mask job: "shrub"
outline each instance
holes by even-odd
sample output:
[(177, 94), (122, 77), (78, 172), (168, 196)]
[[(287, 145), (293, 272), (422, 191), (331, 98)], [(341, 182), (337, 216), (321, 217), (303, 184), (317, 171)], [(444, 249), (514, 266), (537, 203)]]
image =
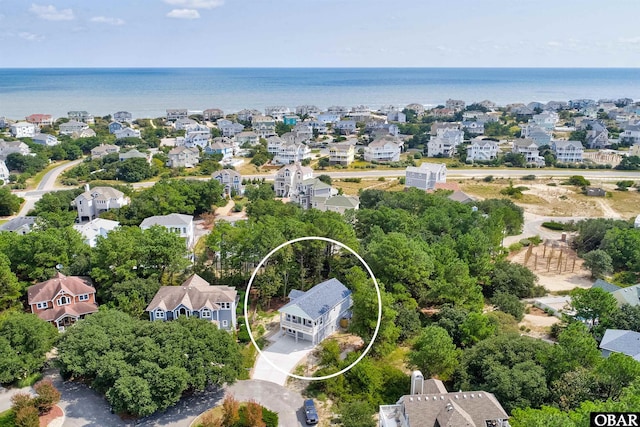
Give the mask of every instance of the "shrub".
[(589, 186), (590, 185), (590, 181), (589, 181), (582, 176), (578, 175), (574, 175), (569, 178), (569, 179), (562, 182), (563, 185), (573, 185), (581, 187)]
[(495, 178), (491, 175), (489, 175), (483, 178), (484, 183), (485, 182), (492, 182), (494, 179)]
[(344, 178), (343, 181), (344, 182), (359, 183), (361, 182), (361, 178)]
[(524, 247), (527, 247), (531, 245), (531, 241), (527, 239), (522, 239), (518, 242)]
[(512, 244), (508, 247), (509, 252), (515, 252), (521, 250), (523, 246), (521, 243), (517, 242)]
[(521, 180), (532, 181), (536, 179), (536, 176), (532, 174), (528, 175), (526, 175), (521, 178), (523, 179)]
[(378, 181), (384, 182), (386, 180), (384, 176), (383, 178), (382, 176), (378, 178)]
[(39, 427), (39, 418), (38, 411), (35, 407), (31, 406), (25, 406), (15, 411), (15, 427)]
[(47, 378), (34, 385), (34, 390), (36, 391), (37, 395), (34, 400), (34, 404), (40, 414), (46, 414), (60, 401), (61, 395), (60, 393), (53, 384), (51, 380)]
[(531, 244), (536, 245), (540, 244), (542, 241), (541, 237), (538, 235), (534, 235), (536, 236), (529, 237), (528, 240), (529, 240)]
[(563, 231), (566, 229), (566, 225), (562, 223), (551, 221), (547, 221), (549, 222), (544, 222), (543, 221), (542, 226), (551, 230), (559, 231)]
[(413, 158), (416, 159), (422, 159), (422, 154), (418, 152), (416, 153), (414, 153)]
[(266, 427), (278, 427), (278, 424), (279, 418), (277, 413), (270, 410), (264, 407), (262, 407), (262, 417)]

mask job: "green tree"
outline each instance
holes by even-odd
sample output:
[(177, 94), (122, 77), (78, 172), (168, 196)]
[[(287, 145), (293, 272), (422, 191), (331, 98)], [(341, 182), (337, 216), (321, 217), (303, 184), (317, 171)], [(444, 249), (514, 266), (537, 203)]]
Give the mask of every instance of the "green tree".
[(18, 304), (18, 300), (21, 294), (21, 287), (15, 274), (11, 270), (10, 260), (4, 253), (0, 253), (0, 312)]
[(544, 295), (545, 291), (542, 287), (536, 285), (537, 277), (527, 267), (508, 261), (499, 261), (494, 264), (494, 268), (490, 275), (489, 289), (493, 293), (502, 292), (513, 295), (519, 298), (529, 298)]
[(524, 315), (525, 305), (521, 302), (517, 296), (503, 292), (499, 291), (494, 294), (491, 300), (497, 309), (513, 316), (516, 320), (521, 321)]
[(456, 347), (446, 330), (437, 326), (429, 326), (424, 328), (414, 345), (412, 350), (409, 354), (409, 360), (411, 364), (422, 372), (427, 377), (432, 377), (436, 376), (444, 381), (449, 380), (454, 372), (459, 363), (460, 352)]
[(497, 325), (494, 324), (489, 317), (481, 313), (471, 312), (460, 326), (461, 342), (463, 346), (468, 347), (497, 334)]
[(590, 270), (592, 278), (600, 278), (605, 275), (610, 274), (613, 270), (612, 259), (607, 252), (603, 250), (598, 249), (587, 253), (583, 256), (584, 260), (583, 266)]
[(619, 329), (630, 330), (640, 332), (640, 306), (632, 306), (628, 304), (624, 304), (611, 313), (600, 322), (604, 329)]
[(619, 270), (628, 270), (634, 272), (640, 272), (640, 229), (634, 228), (627, 229), (613, 228), (607, 231), (600, 247), (610, 255), (614, 269)]
[(544, 362), (547, 375), (550, 381), (554, 381), (562, 377), (563, 374), (575, 370), (580, 367), (589, 369), (595, 367), (602, 357), (595, 340), (584, 325), (578, 322), (572, 322), (559, 335), (557, 345), (550, 347), (546, 353), (541, 354), (541, 358)]
[(18, 211), (24, 199), (21, 198), (11, 193), (8, 187), (0, 187), (0, 216), (7, 216), (12, 215)]
[(152, 414), (158, 409), (156, 404), (152, 401), (151, 392), (148, 382), (137, 376), (124, 376), (117, 379), (113, 387), (106, 394), (107, 399), (116, 413), (130, 414), (137, 417), (144, 417)]
[(594, 370), (580, 367), (575, 370), (566, 372), (558, 379), (552, 382), (551, 387), (551, 399), (564, 411), (568, 411), (576, 408), (584, 401), (596, 399), (598, 390), (598, 383)]
[(585, 320), (589, 325), (594, 325), (596, 320), (605, 319), (616, 310), (617, 302), (611, 294), (599, 288), (591, 288), (587, 289), (577, 288), (571, 291), (571, 307), (576, 313), (577, 318)]
[(0, 370), (0, 383), (9, 383), (26, 377), (31, 374), (39, 371), (43, 366), (46, 360), (45, 355), (53, 346), (55, 341), (58, 337), (58, 333), (54, 326), (40, 319), (36, 315), (16, 312), (9, 312), (0, 319), (0, 360), (0, 364), (4, 369)]
[(344, 403), (340, 408), (342, 425), (345, 427), (375, 427), (376, 424), (373, 419), (373, 416), (375, 412), (371, 405), (366, 402), (360, 402), (359, 401)]
[(640, 363), (629, 356), (619, 353), (612, 353), (599, 364), (595, 370), (597, 381), (602, 399), (609, 399), (618, 400), (624, 388), (630, 385), (635, 380), (640, 379)]

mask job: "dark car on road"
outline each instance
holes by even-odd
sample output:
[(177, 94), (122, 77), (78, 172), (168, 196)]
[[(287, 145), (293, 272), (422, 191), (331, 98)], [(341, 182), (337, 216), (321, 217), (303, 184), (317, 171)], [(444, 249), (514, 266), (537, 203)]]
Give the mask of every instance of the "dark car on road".
[(304, 407), (306, 423), (308, 425), (314, 425), (318, 423), (318, 416), (314, 402), (311, 398), (304, 401)]

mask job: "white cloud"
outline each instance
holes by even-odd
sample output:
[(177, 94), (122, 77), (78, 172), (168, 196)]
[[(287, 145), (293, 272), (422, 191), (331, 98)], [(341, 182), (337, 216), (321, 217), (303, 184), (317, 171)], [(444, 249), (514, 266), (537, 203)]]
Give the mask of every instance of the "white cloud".
[(56, 6), (50, 5), (46, 6), (44, 5), (40, 5), (32, 4), (29, 10), (40, 18), (43, 19), (53, 21), (60, 21), (71, 20), (75, 19), (75, 17), (72, 9), (65, 9), (57, 10)]
[(28, 41), (40, 41), (44, 40), (44, 36), (28, 32), (19, 32), (18, 36)]
[(563, 44), (557, 41), (549, 41), (547, 44), (547, 46), (554, 47), (559, 47)]
[(168, 4), (176, 6), (181, 6), (185, 8), (194, 9), (211, 9), (222, 6), (224, 4), (224, 0), (163, 0)]
[(100, 16), (95, 16), (97, 17), (92, 17), (90, 20), (91, 22), (108, 24), (111, 25), (115, 26), (119, 26), (124, 25), (125, 21), (119, 18), (115, 18)]
[(170, 18), (181, 19), (197, 19), (201, 17), (198, 11), (193, 9), (172, 9), (166, 16)]

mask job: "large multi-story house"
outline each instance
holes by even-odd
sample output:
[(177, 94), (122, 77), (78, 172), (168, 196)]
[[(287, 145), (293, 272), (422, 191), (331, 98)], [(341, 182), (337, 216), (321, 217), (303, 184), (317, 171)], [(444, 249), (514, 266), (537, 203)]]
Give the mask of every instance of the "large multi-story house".
[(54, 146), (58, 144), (59, 144), (59, 142), (57, 138), (53, 135), (49, 134), (37, 133), (32, 138), (33, 142), (41, 145), (50, 146)]
[(243, 180), (242, 175), (238, 172), (232, 169), (222, 169), (212, 174), (212, 178), (220, 182), (223, 186), (223, 197), (229, 197), (235, 194), (240, 195), (244, 194), (245, 187), (242, 182)]
[(277, 152), (272, 160), (273, 164), (289, 164), (298, 162), (302, 162), (303, 160), (311, 158), (311, 149), (307, 145), (300, 143), (286, 143), (286, 142), (280, 145)]
[(95, 187), (92, 189), (89, 188), (89, 184), (85, 184), (85, 191), (76, 197), (70, 204), (77, 208), (79, 221), (81, 222), (85, 220), (90, 221), (96, 218), (102, 213), (111, 209), (120, 208), (128, 204), (130, 200), (124, 193), (111, 187)]
[(513, 147), (512, 152), (518, 154), (523, 154), (525, 158), (525, 162), (528, 164), (533, 164), (537, 166), (544, 166), (545, 162), (544, 158), (539, 155), (539, 149), (537, 144), (533, 140), (524, 138), (522, 139), (518, 139), (513, 142)]
[(314, 345), (319, 343), (339, 329), (341, 319), (348, 317), (352, 306), (351, 291), (344, 286), (339, 280), (333, 278), (318, 284), (305, 292), (293, 289), (289, 294), (290, 302), (280, 309), (280, 326), (282, 333), (295, 337), (296, 341), (301, 340), (311, 341)]
[(545, 145), (550, 145), (552, 137), (552, 131), (548, 130), (533, 123), (528, 123), (523, 125), (520, 125), (521, 129), (521, 137), (530, 139), (534, 141), (539, 147)]
[(224, 117), (224, 113), (223, 110), (215, 108), (210, 108), (212, 109), (207, 109), (203, 111), (203, 116), (204, 120), (209, 121), (214, 121), (216, 120)]
[(462, 128), (468, 133), (474, 135), (483, 135), (485, 130), (485, 122), (477, 120), (468, 120), (461, 123)]
[(318, 203), (321, 200), (325, 200), (337, 195), (338, 191), (318, 178), (309, 178), (299, 183), (296, 189), (291, 193), (291, 201), (299, 205), (304, 209), (309, 209), (314, 207), (314, 202)]
[(274, 118), (267, 116), (253, 116), (252, 121), (252, 131), (262, 138), (267, 138), (276, 135), (276, 122)]
[(225, 119), (217, 119), (217, 125), (219, 129), (223, 136), (228, 137), (232, 137), (244, 131), (244, 125), (240, 123), (235, 123)]
[(117, 153), (120, 151), (120, 147), (116, 145), (110, 144), (102, 144), (91, 149), (91, 159), (95, 159), (103, 157), (109, 154)]
[(345, 143), (341, 144), (339, 143), (337, 144), (332, 144), (329, 149), (329, 160), (332, 165), (338, 164), (347, 166), (352, 163), (355, 159), (355, 146), (351, 144)]
[(488, 161), (492, 160), (496, 158), (499, 150), (498, 145), (495, 141), (478, 138), (474, 138), (471, 142), (467, 150), (467, 155), (466, 162), (484, 161)]
[(237, 292), (234, 288), (226, 286), (212, 286), (205, 280), (195, 273), (180, 286), (165, 286), (161, 287), (145, 310), (149, 315), (151, 321), (168, 321), (183, 317), (195, 317), (214, 322), (221, 329), (232, 331), (236, 329), (236, 308), (238, 303)]
[(249, 122), (252, 121), (253, 116), (260, 116), (261, 112), (257, 110), (244, 109), (239, 111), (236, 114), (237, 120), (245, 122)]
[(184, 118), (180, 118), (175, 120), (172, 124), (173, 128), (176, 130), (182, 130), (186, 131), (189, 127), (196, 125), (198, 125), (198, 122), (190, 118), (186, 117)]
[(574, 141), (554, 140), (551, 145), (552, 150), (556, 156), (556, 161), (564, 163), (578, 163), (583, 161), (583, 154), (584, 150), (581, 141)]
[(423, 116), (425, 113), (425, 106), (419, 103), (412, 103), (407, 105), (404, 109), (407, 110), (412, 111), (419, 117)]
[(355, 133), (357, 128), (355, 120), (341, 120), (334, 123), (333, 126), (334, 131), (338, 134), (345, 135)]
[(184, 145), (188, 147), (198, 147), (205, 148), (209, 143), (210, 137), (211, 135), (209, 129), (206, 130), (190, 131), (185, 135)]
[(454, 110), (455, 111), (460, 111), (464, 110), (466, 104), (463, 100), (448, 99), (445, 103), (445, 108)]
[(181, 237), (185, 239), (186, 246), (189, 250), (195, 242), (195, 228), (193, 220), (193, 216), (183, 214), (171, 213), (173, 214), (154, 216), (146, 218), (140, 223), (140, 228), (145, 230), (155, 225), (164, 227), (169, 231), (177, 234)]
[(371, 162), (371, 161), (384, 162), (399, 161), (403, 145), (403, 141), (393, 136), (384, 136), (373, 140), (364, 150), (364, 160)]
[(166, 120), (169, 121), (175, 121), (180, 119), (184, 119), (188, 117), (188, 110), (186, 109), (167, 109), (166, 112)]
[(545, 111), (545, 112), (538, 114), (533, 115), (531, 122), (535, 123), (537, 126), (542, 128), (550, 132), (554, 129), (559, 119), (558, 113), (551, 111)]
[(276, 121), (282, 122), (284, 118), (284, 116), (289, 114), (290, 113), (290, 109), (288, 107), (284, 106), (269, 106), (265, 108), (265, 116), (269, 116), (271, 117)]
[(336, 114), (340, 116), (338, 117), (342, 117), (346, 115), (349, 111), (348, 107), (344, 106), (332, 106), (328, 107), (327, 112), (331, 114)]
[(275, 156), (278, 152), (280, 148), (285, 142), (281, 137), (276, 135), (277, 136), (272, 136), (266, 139), (267, 141), (267, 152)]
[(225, 137), (218, 137), (213, 140), (211, 144), (205, 148), (205, 153), (214, 155), (218, 154), (222, 155), (222, 160), (233, 158), (235, 146), (232, 141)]
[(36, 133), (38, 128), (35, 124), (26, 122), (18, 122), (10, 125), (10, 132), (13, 137), (18, 138), (33, 137)]
[(429, 379), (425, 381), (421, 371), (413, 371), (411, 378), (410, 394), (403, 396), (393, 405), (380, 405), (379, 410), (379, 427), (509, 427), (508, 415), (494, 395), (484, 391), (468, 391), (448, 392), (442, 381), (435, 379)]
[(112, 121), (114, 122), (109, 123), (108, 127), (110, 135), (111, 134), (116, 134), (114, 133), (121, 130), (126, 126), (122, 123), (117, 121)]
[(283, 166), (277, 173), (275, 179), (275, 189), (276, 197), (281, 197), (286, 198), (291, 197), (291, 194), (296, 191), (300, 184), (305, 180), (313, 177), (313, 169), (305, 166), (301, 166), (299, 162), (292, 164)]
[(74, 276), (66, 276), (58, 272), (53, 278), (29, 287), (27, 291), (30, 310), (41, 319), (52, 323), (61, 330), (90, 314), (99, 311), (95, 299), (95, 289), (88, 280)]
[(320, 113), (320, 109), (317, 106), (313, 105), (302, 105), (296, 107), (295, 111), (297, 115), (302, 116), (306, 115), (311, 117), (315, 117), (316, 116)]
[(326, 113), (322, 113), (317, 116), (317, 122), (324, 124), (324, 125), (336, 123), (340, 121), (342, 116), (341, 115), (337, 113), (333, 113), (325, 112)]
[(18, 153), (24, 155), (30, 155), (31, 153), (29, 146), (25, 143), (21, 141), (6, 141), (0, 138), (0, 160), (5, 160), (8, 155), (14, 153)]
[(437, 183), (442, 183), (446, 182), (447, 169), (445, 164), (427, 163), (423, 163), (418, 167), (406, 167), (405, 186), (407, 188), (415, 187), (424, 190), (433, 190)]
[(129, 123), (133, 122), (132, 121), (132, 115), (130, 112), (124, 111), (120, 111), (113, 114), (113, 120), (117, 122), (124, 123), (124, 122)]
[(33, 114), (31, 115), (26, 117), (26, 121), (35, 125), (39, 127), (46, 126), (52, 126), (53, 124), (53, 119), (51, 115), (49, 114)]
[(60, 124), (59, 129), (59, 133), (62, 135), (71, 135), (77, 132), (81, 132), (84, 130), (89, 128), (88, 124), (80, 121), (74, 120), (64, 123)]
[(594, 149), (599, 149), (603, 148), (609, 144), (609, 131), (603, 123), (597, 120), (583, 120), (577, 128), (586, 131), (586, 137), (585, 141), (587, 148)]
[(8, 169), (4, 160), (0, 160), (0, 180), (3, 182), (0, 185), (4, 185), (3, 184), (8, 182), (9, 180), (9, 176), (10, 174)]
[(179, 146), (170, 150), (167, 155), (168, 159), (166, 163), (168, 167), (174, 168), (183, 167), (189, 168), (193, 167), (199, 163), (200, 155), (199, 149), (194, 147)]
[(78, 121), (83, 122), (87, 124), (94, 124), (95, 120), (93, 115), (88, 113), (87, 111), (69, 111), (68, 114), (68, 118), (72, 121)]
[(406, 114), (400, 111), (394, 110), (396, 111), (389, 111), (387, 114), (387, 121), (392, 122), (405, 123), (406, 121)]
[(260, 137), (254, 132), (248, 131), (244, 131), (235, 135), (234, 139), (239, 147), (245, 144), (252, 146), (258, 145), (260, 142)]
[(429, 140), (427, 144), (427, 157), (452, 157), (456, 154), (456, 150), (457, 146), (452, 140), (439, 137), (436, 137)]

